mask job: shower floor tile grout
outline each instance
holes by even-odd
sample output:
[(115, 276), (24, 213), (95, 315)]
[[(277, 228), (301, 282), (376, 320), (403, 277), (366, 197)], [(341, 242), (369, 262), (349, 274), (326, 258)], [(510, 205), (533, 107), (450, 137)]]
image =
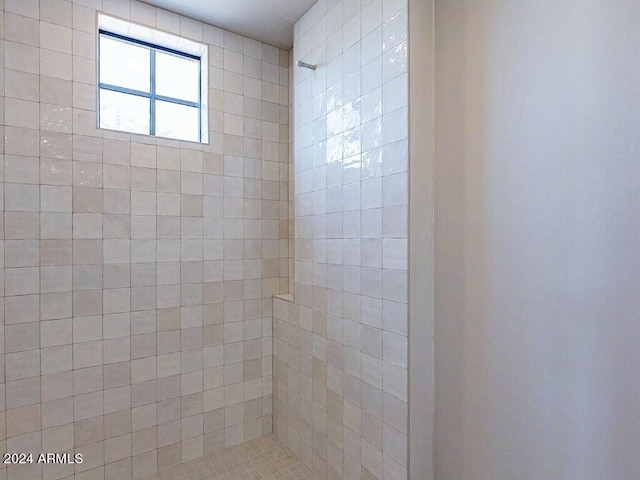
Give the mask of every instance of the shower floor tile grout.
[(301, 462), (272, 434), (249, 441), (185, 463), (174, 466), (143, 478), (142, 480), (317, 480), (316, 476)]

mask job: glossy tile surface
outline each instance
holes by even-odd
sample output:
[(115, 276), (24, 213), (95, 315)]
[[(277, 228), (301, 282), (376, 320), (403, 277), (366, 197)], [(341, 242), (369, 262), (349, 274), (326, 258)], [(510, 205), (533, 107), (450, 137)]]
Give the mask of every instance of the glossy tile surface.
[(299, 60), (318, 66), (315, 71), (292, 66), (293, 151), (292, 180), (293, 211), (290, 215), (295, 227), (293, 289), (295, 303), (274, 299), (274, 431), (320, 479), (354, 479), (405, 480), (407, 476), (407, 327), (408, 135), (407, 0), (320, 0), (296, 23), (292, 64)]
[[(74, 465), (0, 465), (0, 480), (92, 480), (132, 480), (272, 432), (272, 294), (288, 291), (289, 52), (134, 0), (0, 0), (0, 263), (0, 452), (71, 452), (84, 454), (85, 462)], [(208, 45), (208, 143), (201, 144), (98, 129), (96, 111), (96, 17), (101, 13)]]

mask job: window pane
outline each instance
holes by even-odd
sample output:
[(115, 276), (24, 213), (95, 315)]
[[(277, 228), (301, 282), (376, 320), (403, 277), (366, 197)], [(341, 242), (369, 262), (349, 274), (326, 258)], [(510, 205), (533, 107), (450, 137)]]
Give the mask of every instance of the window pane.
[(166, 96), (194, 102), (199, 102), (199, 87), (200, 65), (198, 61), (165, 53), (158, 51), (156, 54), (156, 94)]
[(150, 92), (150, 52), (148, 48), (142, 47), (117, 40), (107, 36), (100, 35), (100, 82), (117, 86), (146, 92)]
[(186, 106), (162, 101), (156, 101), (156, 135), (159, 136), (191, 141), (199, 141), (199, 108)]
[(125, 131), (135, 133), (150, 134), (149, 120), (150, 116), (149, 104), (150, 100), (146, 98), (102, 89), (100, 89), (100, 127), (110, 129)]

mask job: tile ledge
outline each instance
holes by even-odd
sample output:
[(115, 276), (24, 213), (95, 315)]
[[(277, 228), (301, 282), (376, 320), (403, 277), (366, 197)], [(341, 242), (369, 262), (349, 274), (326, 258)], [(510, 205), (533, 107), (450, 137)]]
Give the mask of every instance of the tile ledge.
[(285, 301), (292, 303), (294, 303), (294, 301), (293, 294), (289, 293), (282, 293), (284, 294), (279, 294), (273, 295), (273, 298)]

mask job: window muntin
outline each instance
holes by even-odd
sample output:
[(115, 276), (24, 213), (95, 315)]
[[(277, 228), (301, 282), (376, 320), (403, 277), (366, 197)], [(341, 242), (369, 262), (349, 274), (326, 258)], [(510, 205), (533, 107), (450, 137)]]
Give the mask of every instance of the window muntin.
[(201, 57), (130, 38), (117, 34), (101, 30), (99, 41), (99, 95), (100, 127), (104, 128), (198, 142), (202, 141)]

